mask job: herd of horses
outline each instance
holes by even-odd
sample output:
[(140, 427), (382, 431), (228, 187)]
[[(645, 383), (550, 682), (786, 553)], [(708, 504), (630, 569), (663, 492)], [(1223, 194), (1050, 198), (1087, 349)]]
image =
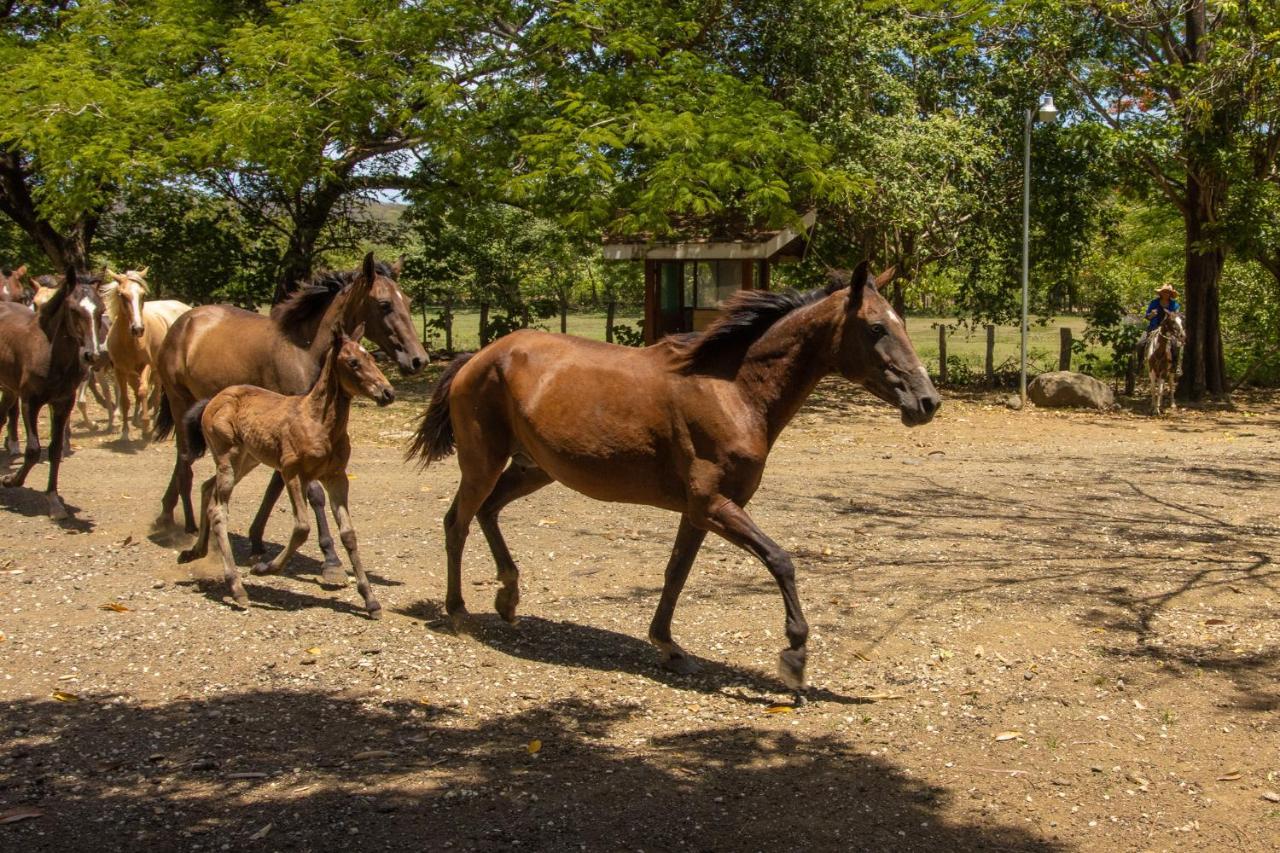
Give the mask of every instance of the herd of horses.
[[(672, 616), (695, 557), (708, 531), (753, 554), (775, 578), (783, 600), (788, 647), (779, 654), (779, 675), (794, 690), (804, 685), (808, 628), (797, 592), (793, 559), (747, 514), (772, 446), (820, 380), (836, 373), (896, 408), (907, 427), (929, 423), (942, 403), (897, 314), (880, 292), (894, 271), (873, 278), (865, 261), (852, 271), (832, 271), (828, 285), (807, 293), (744, 291), (732, 296), (706, 331), (672, 336), (642, 350), (524, 329), (446, 365), (405, 456), (424, 465), (456, 453), (461, 477), (443, 524), (447, 567), (446, 612), (457, 629), (467, 624), (462, 582), (462, 553), (473, 519), (479, 522), (502, 582), (493, 605), (504, 621), (515, 622), (520, 574), (498, 524), (505, 506), (555, 481), (596, 500), (650, 505), (680, 515), (650, 636), (666, 668), (687, 674), (698, 665), (671, 637)], [(128, 438), (128, 392), (144, 437), (154, 410), (154, 439), (175, 436), (175, 462), (156, 524), (170, 527), (180, 500), (186, 532), (199, 534), (180, 562), (202, 558), (214, 542), (235, 605), (250, 603), (228, 543), (227, 505), (238, 480), (260, 464), (275, 471), (249, 532), (252, 574), (279, 572), (310, 533), (305, 504), (311, 504), (323, 557), (322, 583), (336, 588), (348, 582), (325, 518), (326, 495), (370, 618), (382, 615), (359, 556), (348, 505), (349, 413), (355, 396), (389, 405), (396, 393), (360, 341), (370, 339), (408, 376), (424, 368), (429, 355), (416, 334), (396, 264), (378, 263), (370, 252), (358, 270), (320, 273), (265, 315), (226, 305), (198, 306), (147, 300), (146, 269), (91, 279), (72, 270), (45, 282), (32, 307), (23, 303), (22, 268), (0, 281), (0, 415), (21, 410), (27, 438), (20, 468), (0, 481), (5, 488), (21, 486), (41, 455), (36, 421), (43, 406), (51, 409), (48, 498), (51, 517), (66, 518), (57, 483), (70, 412), (85, 381), (106, 363), (114, 370)], [(267, 561), (263, 536), (273, 505), (287, 489), (295, 523), (287, 546)], [(193, 464), (208, 449), (216, 471), (202, 486), (199, 521), (192, 505)], [(1165, 353), (1165, 337), (1154, 334), (1151, 353)]]

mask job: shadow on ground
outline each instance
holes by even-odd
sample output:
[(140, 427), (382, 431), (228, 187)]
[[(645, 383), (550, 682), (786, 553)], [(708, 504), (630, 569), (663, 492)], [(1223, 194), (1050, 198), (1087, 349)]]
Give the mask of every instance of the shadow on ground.
[[(581, 699), (558, 702), (473, 722), (462, 708), (331, 696), (310, 692), (259, 691), (141, 706), (109, 697), (87, 697), (76, 703), (24, 700), (1, 703), (0, 792), (4, 808), (34, 807), (44, 815), (0, 828), (9, 850), (258, 849), (358, 849), (687, 850), (788, 849), (857, 850), (1058, 850), (1059, 845), (1022, 828), (949, 822), (941, 813), (956, 792), (919, 783), (889, 764), (828, 737), (734, 726), (695, 729), (620, 745), (608, 738), (613, 727), (644, 710)], [(536, 737), (542, 748), (533, 756), (526, 745)]]

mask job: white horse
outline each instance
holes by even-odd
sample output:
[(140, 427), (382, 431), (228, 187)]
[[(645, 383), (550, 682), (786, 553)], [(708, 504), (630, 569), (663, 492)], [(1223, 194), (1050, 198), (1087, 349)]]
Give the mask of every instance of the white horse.
[(1172, 411), (1177, 411), (1175, 390), (1178, 373), (1175, 352), (1185, 346), (1186, 336), (1182, 312), (1167, 311), (1161, 323), (1148, 339), (1145, 352), (1145, 361), (1149, 372), (1152, 395), (1152, 411), (1155, 416), (1161, 415), (1161, 401), (1167, 386), (1169, 399), (1169, 406)]

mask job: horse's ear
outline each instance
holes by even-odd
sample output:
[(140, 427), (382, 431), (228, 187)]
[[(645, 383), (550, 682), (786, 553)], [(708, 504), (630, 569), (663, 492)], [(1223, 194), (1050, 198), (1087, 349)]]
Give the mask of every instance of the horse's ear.
[(358, 343), (363, 339), (366, 325), (365, 322), (361, 322), (349, 335), (350, 339)]
[(149, 273), (149, 265), (139, 270), (138, 274), (141, 278), (145, 279)]
[(896, 272), (896, 265), (890, 267), (874, 278), (874, 283), (877, 289), (881, 289), (892, 280)]
[(857, 266), (851, 275), (849, 283), (849, 294), (848, 307), (850, 311), (855, 311), (860, 307), (865, 288), (870, 279), (868, 261), (864, 259)]
[(53, 293), (40, 309), (40, 316), (46, 318), (51, 317), (60, 310), (65, 301), (68, 294), (76, 285), (76, 272), (74, 266), (68, 266), (64, 280), (55, 287)]
[(363, 262), (362, 275), (366, 284), (371, 285), (375, 279), (376, 275), (376, 265), (374, 257), (374, 253), (371, 251), (366, 254)]
[(27, 265), (23, 264), (13, 271), (13, 275), (17, 278), (21, 278), (26, 275), (27, 269)]

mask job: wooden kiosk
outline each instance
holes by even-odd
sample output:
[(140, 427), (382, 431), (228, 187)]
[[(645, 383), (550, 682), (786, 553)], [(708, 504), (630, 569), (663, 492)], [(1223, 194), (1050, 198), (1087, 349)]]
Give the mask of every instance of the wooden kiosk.
[(644, 341), (648, 345), (670, 334), (702, 330), (718, 315), (720, 303), (737, 290), (769, 289), (773, 265), (802, 258), (817, 215), (811, 210), (802, 217), (803, 232), (789, 228), (671, 242), (615, 241), (604, 244), (604, 259), (608, 261), (644, 261)]

